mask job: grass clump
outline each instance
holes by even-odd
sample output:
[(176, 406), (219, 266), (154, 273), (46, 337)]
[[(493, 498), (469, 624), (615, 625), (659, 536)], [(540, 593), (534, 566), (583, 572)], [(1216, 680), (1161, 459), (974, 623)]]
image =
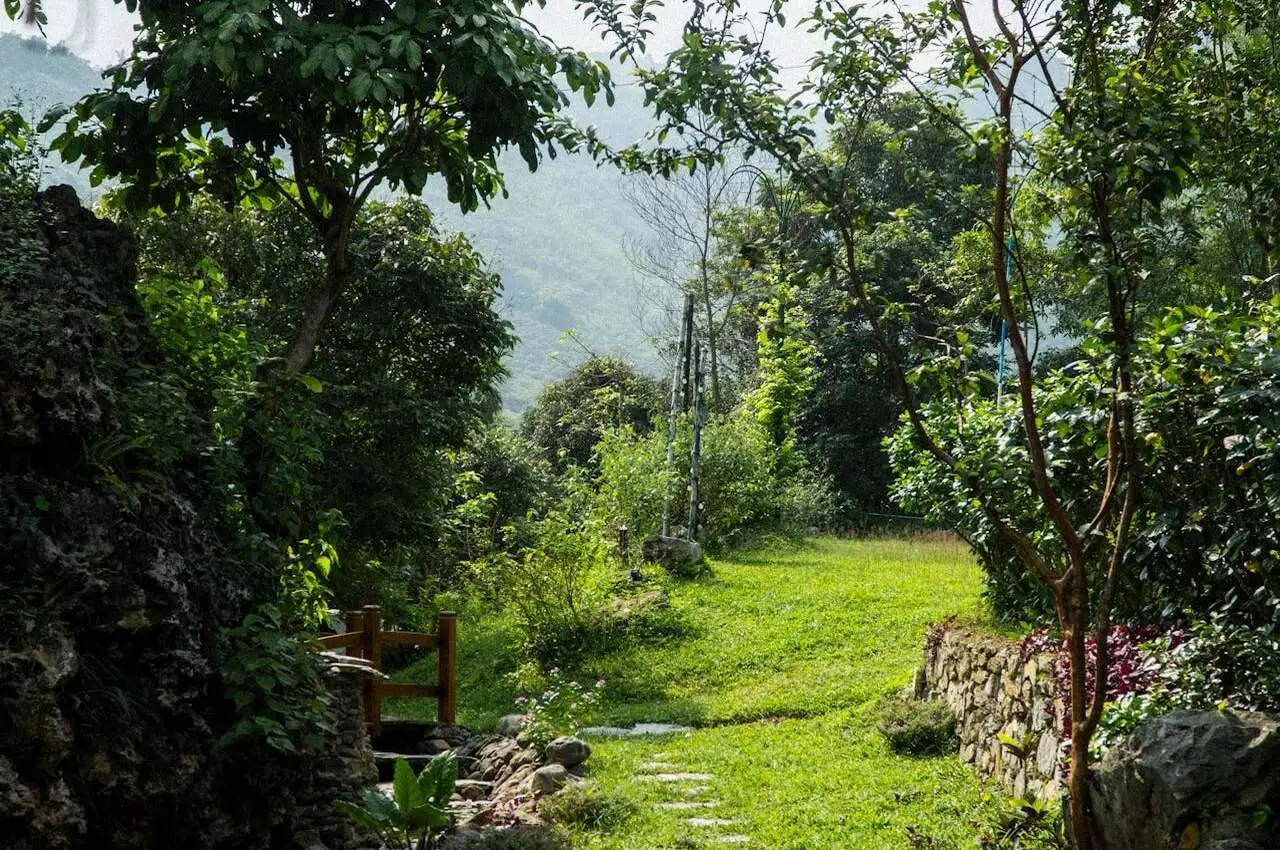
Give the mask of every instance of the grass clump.
[(880, 705), (880, 716), (876, 725), (893, 752), (914, 757), (929, 757), (955, 752), (958, 746), (956, 731), (956, 718), (950, 708), (942, 702), (894, 697), (884, 700)]
[(570, 784), (553, 796), (545, 798), (540, 805), (540, 815), (550, 823), (596, 831), (609, 831), (621, 825), (635, 814), (638, 808), (635, 803), (624, 797), (607, 793), (594, 783), (584, 782)]
[(560, 829), (538, 825), (521, 825), (508, 828), (488, 831), (467, 839), (462, 850), (570, 850), (571, 844), (567, 835)]

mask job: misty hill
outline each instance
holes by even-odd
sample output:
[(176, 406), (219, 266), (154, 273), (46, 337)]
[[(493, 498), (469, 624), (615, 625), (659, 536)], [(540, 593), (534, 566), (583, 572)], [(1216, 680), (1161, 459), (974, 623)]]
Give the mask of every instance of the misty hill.
[[(430, 186), (425, 196), (444, 228), (464, 231), (503, 279), (503, 315), (514, 325), (521, 342), (505, 363), (511, 374), (502, 388), (506, 408), (516, 413), (528, 407), (542, 385), (563, 375), (590, 352), (623, 356), (650, 370), (654, 364), (653, 348), (645, 338), (640, 280), (628, 263), (623, 248), (628, 236), (642, 236), (620, 188), (625, 178), (583, 156), (563, 156), (545, 162), (532, 175), (515, 152), (502, 158), (510, 197), (494, 199), (491, 207), (464, 216), (446, 201), (443, 186)], [(23, 113), (36, 118), (52, 105), (70, 102), (100, 84), (100, 73), (63, 47), (49, 48), (42, 39), (0, 35), (0, 107), (20, 102)], [(616, 107), (579, 108), (575, 115), (582, 124), (596, 124), (604, 138), (619, 144), (642, 136), (649, 123), (635, 87), (619, 85)], [(42, 177), (43, 184), (70, 183), (87, 199), (93, 199), (86, 177), (51, 158)], [(577, 331), (572, 340), (563, 338), (570, 329)]]

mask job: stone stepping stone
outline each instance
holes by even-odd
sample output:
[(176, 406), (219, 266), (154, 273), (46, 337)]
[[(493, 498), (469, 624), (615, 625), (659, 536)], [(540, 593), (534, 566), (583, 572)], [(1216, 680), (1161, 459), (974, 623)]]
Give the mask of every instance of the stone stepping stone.
[(647, 772), (671, 772), (679, 770), (679, 765), (670, 762), (662, 761), (653, 761), (640, 764), (640, 769)]
[(711, 790), (710, 786), (704, 785), (695, 785), (685, 786), (675, 785), (671, 788), (676, 792), (688, 796), (695, 796), (707, 793)]
[(715, 843), (724, 844), (746, 844), (750, 842), (750, 837), (738, 834), (732, 834), (730, 835), (722, 835), (709, 839)]
[(641, 781), (656, 781), (666, 783), (697, 782), (705, 782), (714, 778), (713, 774), (703, 773), (679, 772), (666, 772), (653, 774), (640, 775), (635, 778)]
[(693, 732), (692, 728), (675, 724), (655, 723), (639, 723), (630, 728), (616, 727), (590, 727), (580, 730), (580, 734), (586, 736), (627, 738)]
[(654, 807), (661, 810), (684, 811), (713, 808), (720, 805), (720, 801), (716, 800), (710, 800), (706, 801), (678, 801), (657, 803)]
[(734, 821), (730, 819), (710, 817), (691, 817), (685, 819), (685, 823), (691, 826), (701, 828), (711, 828), (734, 825)]

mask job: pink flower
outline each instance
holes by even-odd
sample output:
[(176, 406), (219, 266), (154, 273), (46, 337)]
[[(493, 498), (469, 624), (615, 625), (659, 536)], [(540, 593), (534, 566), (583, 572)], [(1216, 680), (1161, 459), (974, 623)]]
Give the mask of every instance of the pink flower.
[(528, 699), (524, 696), (520, 696), (515, 699), (515, 703), (518, 705), (523, 704)]
[(605, 679), (600, 679), (596, 681), (595, 686), (598, 690), (605, 686)]

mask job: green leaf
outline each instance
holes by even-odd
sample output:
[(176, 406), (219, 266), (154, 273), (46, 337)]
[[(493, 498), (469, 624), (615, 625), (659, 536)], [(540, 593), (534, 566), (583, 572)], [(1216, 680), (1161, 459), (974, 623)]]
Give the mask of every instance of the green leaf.
[(423, 769), (418, 778), (419, 785), (427, 798), (437, 803), (443, 803), (449, 799), (454, 792), (458, 773), (457, 759), (451, 752), (434, 759)]
[(389, 825), (375, 814), (348, 801), (339, 800), (334, 803), (336, 809), (362, 826), (375, 830), (384, 828)]
[(321, 382), (315, 376), (305, 373), (300, 373), (296, 375), (296, 379), (301, 383), (309, 390), (313, 393), (320, 393), (324, 390)]
[(415, 810), (427, 803), (427, 797), (414, 774), (407, 760), (402, 758), (396, 760), (393, 785), (395, 805), (399, 808), (402, 817), (409, 818)]
[(373, 81), (372, 78), (367, 71), (361, 70), (355, 74), (349, 86), (349, 91), (354, 102), (362, 102), (368, 94)]
[(393, 801), (384, 794), (376, 789), (367, 789), (363, 795), (364, 809), (388, 826), (402, 826), (401, 812)]

